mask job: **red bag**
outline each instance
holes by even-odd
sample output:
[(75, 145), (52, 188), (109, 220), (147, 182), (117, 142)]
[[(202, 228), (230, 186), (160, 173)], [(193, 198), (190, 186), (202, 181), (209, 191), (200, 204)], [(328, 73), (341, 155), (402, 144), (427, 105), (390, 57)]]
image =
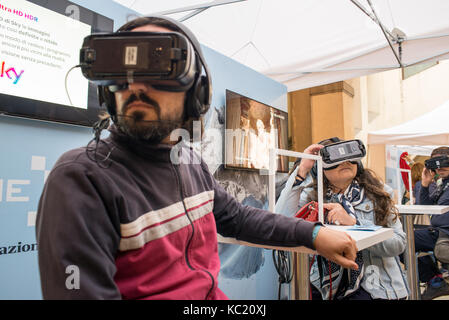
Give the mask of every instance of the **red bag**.
[[(310, 201), (310, 202), (306, 204), (301, 208), (299, 209), (295, 215), (295, 217), (304, 219), (304, 220), (313, 222), (317, 222), (318, 220), (318, 202), (314, 201)], [(333, 298), (332, 293), (332, 277), (330, 277), (329, 282), (330, 286), (330, 290), (329, 299), (330, 300)], [(310, 285), (310, 288), (309, 299), (312, 300), (312, 285)], [(316, 255), (314, 255), (310, 264), (309, 269), (311, 268), (314, 262)], [(329, 274), (332, 274), (331, 268), (330, 261), (328, 261)], [(325, 219), (326, 221), (327, 211), (326, 209), (324, 213), (325, 215)]]
[(318, 221), (318, 203), (315, 201), (310, 201), (310, 202), (306, 204), (301, 208), (299, 209), (295, 215), (295, 217), (305, 219), (303, 220), (314, 222)]

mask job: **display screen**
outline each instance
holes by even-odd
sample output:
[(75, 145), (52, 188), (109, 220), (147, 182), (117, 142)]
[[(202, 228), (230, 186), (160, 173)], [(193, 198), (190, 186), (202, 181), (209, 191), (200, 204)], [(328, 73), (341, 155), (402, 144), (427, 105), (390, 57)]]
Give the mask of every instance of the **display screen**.
[(0, 113), (17, 116), (82, 125), (91, 126), (98, 119), (99, 107), (95, 86), (91, 84), (83, 76), (79, 67), (68, 73), (71, 68), (79, 64), (79, 52), (85, 37), (94, 32), (113, 32), (113, 20), (103, 16), (65, 0), (0, 0)]
[[(269, 151), (271, 148), (284, 149), (288, 149), (288, 114), (272, 107), (236, 93), (226, 89), (226, 111), (225, 154), (225, 167), (230, 168), (255, 169), (269, 169)], [(282, 156), (278, 156), (277, 161), (277, 171), (284, 172), (288, 172), (288, 157)]]

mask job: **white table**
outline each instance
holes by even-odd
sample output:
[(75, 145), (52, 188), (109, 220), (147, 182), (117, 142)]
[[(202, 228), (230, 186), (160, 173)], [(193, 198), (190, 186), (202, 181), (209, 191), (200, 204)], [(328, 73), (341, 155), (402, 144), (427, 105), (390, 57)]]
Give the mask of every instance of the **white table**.
[(408, 215), (434, 215), (443, 214), (449, 211), (449, 206), (429, 205), (396, 205), (396, 206), (401, 214)]
[[(228, 238), (218, 235), (218, 241), (221, 243), (235, 244), (256, 247), (294, 252), (299, 254), (299, 299), (308, 300), (309, 298), (309, 271), (308, 254), (316, 254), (316, 251), (302, 246), (296, 247), (284, 247), (264, 245), (250, 243), (232, 238)], [(347, 231), (353, 226), (344, 226), (326, 225), (326, 227), (336, 230), (346, 232), (356, 241), (356, 245), (359, 251), (393, 237), (394, 233), (393, 228), (384, 228), (374, 231)]]
[(420, 300), (420, 295), (419, 284), (417, 268), (416, 264), (415, 243), (413, 220), (414, 215), (438, 215), (443, 214), (449, 211), (449, 206), (427, 205), (396, 205), (397, 208), (400, 214), (404, 216), (404, 226), (407, 242), (405, 253), (405, 265), (407, 272), (407, 277), (410, 289), (410, 300)]

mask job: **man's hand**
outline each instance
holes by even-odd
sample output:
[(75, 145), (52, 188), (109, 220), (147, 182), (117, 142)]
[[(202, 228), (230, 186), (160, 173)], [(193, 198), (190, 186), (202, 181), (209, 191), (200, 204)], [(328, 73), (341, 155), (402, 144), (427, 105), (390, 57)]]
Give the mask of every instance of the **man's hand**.
[(421, 185), (424, 187), (428, 187), (433, 180), (435, 173), (432, 171), (426, 168), (424, 168), (422, 172), (422, 176)]
[(319, 230), (314, 243), (318, 254), (346, 268), (350, 268), (358, 271), (358, 266), (355, 262), (357, 251), (356, 243), (347, 233), (334, 230), (322, 226)]
[(344, 208), (343, 208), (341, 204), (337, 203), (324, 203), (323, 205), (324, 209), (328, 210), (327, 217), (328, 222), (331, 223), (338, 225), (353, 225), (357, 223), (356, 219), (350, 216)]

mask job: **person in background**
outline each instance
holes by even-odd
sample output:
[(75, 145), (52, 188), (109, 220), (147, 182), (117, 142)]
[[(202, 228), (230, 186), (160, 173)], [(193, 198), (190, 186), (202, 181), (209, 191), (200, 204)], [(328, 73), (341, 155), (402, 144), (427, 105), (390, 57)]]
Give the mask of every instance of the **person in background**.
[(416, 185), (418, 181), (421, 181), (422, 176), (422, 172), (424, 168), (424, 164), (420, 162), (416, 162), (414, 163), (413, 163), (410, 170), (411, 170), (412, 186), (414, 202), (416, 203)]
[(88, 148), (79, 148), (67, 152), (59, 158), (47, 179), (39, 202), (36, 226), (36, 236), (39, 247), (38, 257), (43, 299), (227, 299), (226, 295), (218, 287), (219, 262), (217, 233), (249, 242), (277, 246), (305, 246), (346, 267), (357, 269), (355, 241), (346, 234), (324, 227), (320, 224), (278, 215), (256, 208), (242, 205), (227, 193), (214, 178), (201, 158), (191, 149), (171, 137), (172, 131), (181, 128), (191, 131), (192, 120), (198, 121), (210, 107), (202, 93), (212, 92), (210, 82), (201, 75), (208, 72), (199, 43), (187, 28), (173, 19), (155, 16), (138, 18), (124, 25), (117, 31), (136, 31), (156, 33), (178, 32), (184, 35), (194, 48), (196, 63), (191, 64), (191, 74), (195, 75), (189, 88), (154, 88), (159, 84), (129, 80), (125, 87), (102, 87), (110, 118), (114, 122), (109, 128), (110, 136), (106, 138), (93, 141)]
[[(412, 187), (413, 203), (410, 204), (416, 204), (416, 198), (417, 194), (416, 190), (417, 182), (421, 181), (422, 173), (422, 172), (424, 168), (424, 164), (421, 162), (416, 162), (412, 164), (411, 169)], [(416, 215), (414, 218), (414, 224), (415, 228), (425, 227), (426, 226), (430, 225), (430, 220), (428, 216), (429, 215)]]
[[(416, 204), (421, 205), (449, 205), (449, 167), (445, 167), (432, 171), (424, 167), (421, 176), (421, 181), (417, 182), (415, 187), (416, 197)], [(419, 280), (426, 283), (426, 288), (421, 297), (424, 300), (430, 300), (443, 295), (449, 295), (449, 287), (444, 279), (436, 261), (435, 262), (431, 256), (428, 255), (418, 258), (418, 264)], [(415, 248), (416, 252), (426, 252), (433, 251), (437, 254), (436, 245), (439, 238), (443, 238), (449, 236), (449, 212), (441, 215), (433, 215), (430, 220), (431, 225), (427, 227), (415, 230)], [(440, 147), (433, 150), (431, 154), (431, 158), (442, 156), (449, 156), (449, 147)]]
[[(394, 229), (394, 237), (358, 252), (356, 260), (359, 266), (358, 270), (347, 271), (317, 256), (314, 260), (310, 273), (310, 279), (312, 287), (312, 298), (319, 300), (337, 299), (342, 300), (401, 299), (406, 299), (408, 295), (407, 281), (399, 261), (398, 255), (404, 251), (406, 244), (405, 234), (392, 198), (392, 189), (382, 183), (372, 170), (364, 168), (359, 160), (344, 162), (335, 167), (324, 169), (324, 208), (327, 212), (327, 220), (329, 224), (346, 225), (360, 225), (390, 227)], [(285, 187), (279, 198), (278, 212), (282, 212), (287, 215), (293, 215), (303, 206), (311, 200), (317, 201), (317, 185), (314, 160), (301, 159), (292, 173), (296, 181), (291, 188)], [(303, 153), (316, 155), (322, 147), (335, 142), (337, 138), (332, 138), (307, 147)]]

